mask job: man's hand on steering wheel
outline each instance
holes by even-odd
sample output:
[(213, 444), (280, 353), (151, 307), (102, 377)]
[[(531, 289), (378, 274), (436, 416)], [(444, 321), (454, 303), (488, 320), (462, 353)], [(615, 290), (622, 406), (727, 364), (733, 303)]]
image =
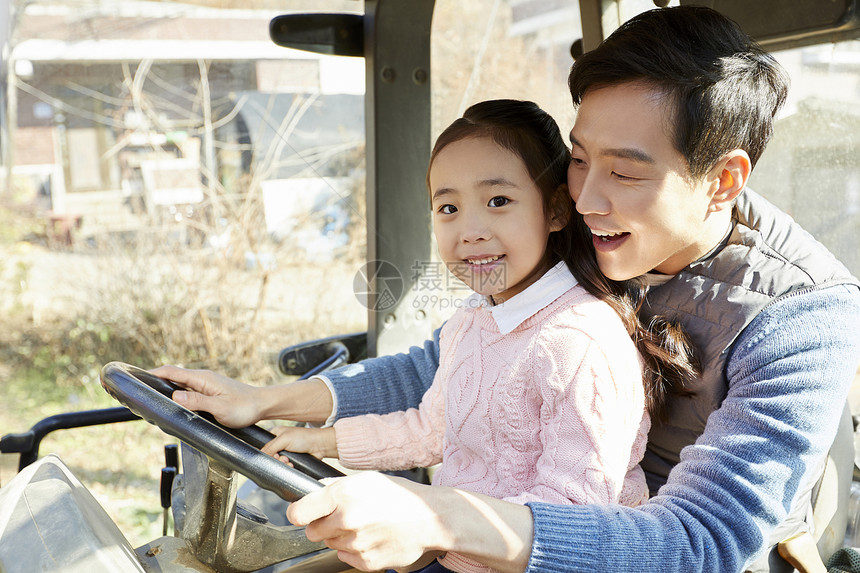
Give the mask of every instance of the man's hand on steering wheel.
[(231, 428), (242, 428), (255, 424), (261, 420), (259, 401), (260, 389), (208, 370), (191, 370), (169, 365), (164, 365), (149, 371), (154, 375), (170, 381), (184, 389), (174, 392), (173, 399), (179, 404), (192, 411), (203, 411), (212, 414), (219, 423)]
[(441, 531), (438, 513), (428, 503), (429, 496), (438, 491), (446, 491), (451, 488), (439, 488), (418, 484), (411, 481), (374, 472), (363, 472), (331, 481), (324, 488), (310, 494), (287, 507), (287, 516), (291, 523), (305, 526), (308, 540), (325, 542), (328, 547), (337, 550), (339, 560), (365, 572), (391, 568), (409, 570), (413, 564), (429, 561), (437, 555), (434, 533)]

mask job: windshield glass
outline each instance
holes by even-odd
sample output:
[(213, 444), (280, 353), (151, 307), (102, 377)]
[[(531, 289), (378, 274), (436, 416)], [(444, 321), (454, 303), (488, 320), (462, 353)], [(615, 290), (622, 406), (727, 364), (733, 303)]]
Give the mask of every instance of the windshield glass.
[[(313, 271), (298, 270), (304, 265), (348, 258), (363, 259), (364, 222), (355, 212), (353, 195), (363, 195), (364, 67), (362, 59), (319, 55), (275, 46), (267, 36), (272, 17), (290, 11), (285, 2), (35, 2), (19, 2), (13, 16), (10, 50), (6, 159), (9, 201), (32, 216), (31, 244), (53, 254), (44, 272), (52, 280), (28, 286), (36, 320), (61, 308), (67, 314), (85, 310), (102, 323), (106, 318), (102, 308), (88, 308), (114, 297), (141, 296), (151, 298), (115, 306), (164, 309), (160, 296), (176, 296), (166, 307), (197, 324), (198, 339), (186, 345), (200, 360), (248, 354), (261, 340), (235, 340), (235, 329), (258, 333), (264, 323), (281, 333), (317, 320), (311, 305), (301, 305), (309, 314), (284, 313), (289, 305), (282, 294), (288, 284), (314, 284)], [(149, 346), (167, 349), (161, 356), (148, 356), (152, 361), (180, 358), (161, 326)], [(317, 2), (316, 9), (363, 12), (360, 1)], [(363, 318), (360, 307), (342, 314), (344, 321), (333, 328), (358, 328)], [(148, 327), (142, 316), (124, 316), (126, 327)], [(172, 295), (163, 294), (164, 275), (169, 275)], [(222, 343), (214, 333), (225, 330), (234, 332)], [(41, 266), (40, 257), (30, 257), (25, 265)], [(218, 325), (207, 325), (215, 308)], [(107, 256), (112, 260), (107, 270), (99, 266)]]

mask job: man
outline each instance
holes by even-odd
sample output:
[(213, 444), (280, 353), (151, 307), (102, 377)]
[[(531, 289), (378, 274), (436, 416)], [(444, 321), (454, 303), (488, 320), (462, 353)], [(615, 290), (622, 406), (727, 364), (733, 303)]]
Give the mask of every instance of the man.
[[(502, 571), (781, 571), (770, 550), (775, 543), (802, 529), (810, 494), (833, 438), (860, 355), (860, 295), (856, 278), (783, 213), (744, 187), (771, 134), (774, 116), (785, 98), (788, 83), (779, 65), (731, 22), (711, 9), (687, 6), (649, 11), (634, 18), (574, 64), (568, 81), (578, 114), (570, 134), (573, 161), (568, 175), (571, 194), (591, 231), (601, 271), (612, 280), (640, 277), (650, 287), (640, 317), (658, 314), (680, 321), (697, 345), (704, 373), (692, 388), (695, 396), (674, 398), (667, 423), (654, 425), (643, 465), (654, 497), (642, 507), (515, 505), (461, 491), (421, 486), (374, 474), (345, 478), (291, 505), (288, 515), (295, 523), (308, 524), (308, 537), (327, 541), (347, 563), (366, 569), (407, 566), (426, 552), (454, 550)], [(266, 407), (250, 407), (246, 421), (268, 417), (316, 420), (403, 409), (417, 405), (434, 374), (438, 358), (437, 340), (404, 354), (364, 361), (291, 389), (266, 389)], [(165, 369), (158, 372), (202, 393), (178, 393), (176, 400), (225, 418), (240, 391), (230, 384), (215, 386), (208, 377)]]

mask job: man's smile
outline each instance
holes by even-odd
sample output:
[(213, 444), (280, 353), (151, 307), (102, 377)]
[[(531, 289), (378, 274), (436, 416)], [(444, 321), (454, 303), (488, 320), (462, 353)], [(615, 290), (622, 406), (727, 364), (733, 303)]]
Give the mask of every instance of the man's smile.
[(612, 250), (620, 245), (630, 236), (630, 232), (614, 232), (595, 230), (591, 229), (593, 245), (597, 251), (605, 251)]

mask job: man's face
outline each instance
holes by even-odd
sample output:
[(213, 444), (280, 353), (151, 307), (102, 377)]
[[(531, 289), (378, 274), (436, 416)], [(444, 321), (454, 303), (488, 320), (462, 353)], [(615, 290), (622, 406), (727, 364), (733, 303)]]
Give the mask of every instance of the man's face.
[(572, 160), (568, 173), (570, 193), (592, 234), (600, 270), (613, 280), (626, 280), (653, 270), (665, 274), (674, 274), (712, 249), (726, 228), (715, 239), (713, 219), (708, 218), (713, 179), (710, 174), (698, 181), (689, 179), (686, 159), (672, 144), (670, 133), (672, 117), (667, 98), (657, 91), (636, 82), (587, 91), (582, 99), (571, 135)]

